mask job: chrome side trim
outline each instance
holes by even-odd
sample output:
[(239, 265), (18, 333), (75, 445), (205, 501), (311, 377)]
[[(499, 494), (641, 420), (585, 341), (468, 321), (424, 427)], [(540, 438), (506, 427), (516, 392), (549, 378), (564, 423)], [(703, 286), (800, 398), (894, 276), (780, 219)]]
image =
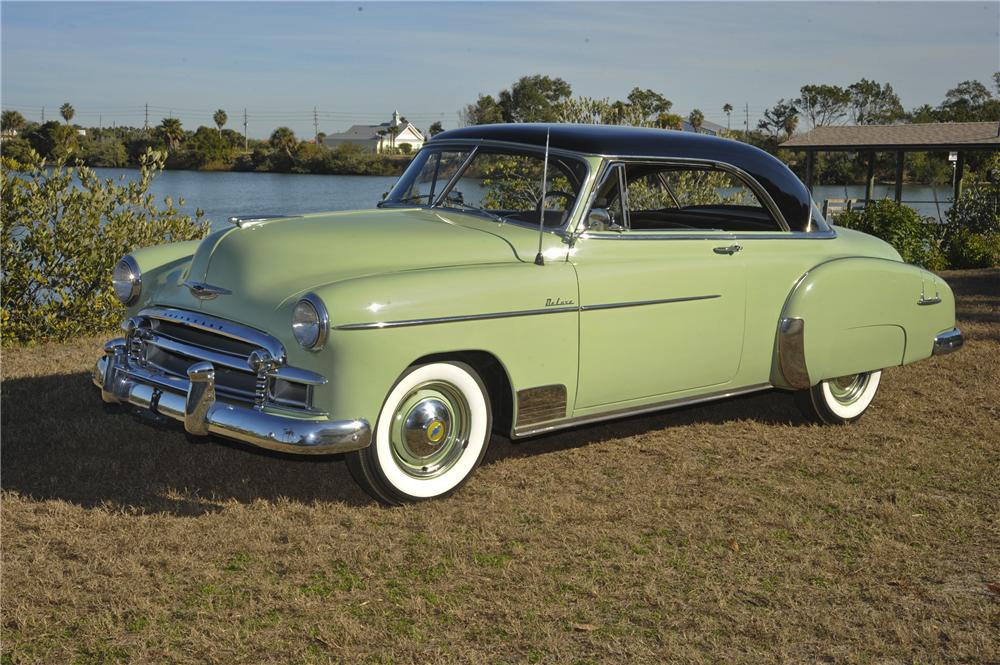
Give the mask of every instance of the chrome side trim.
[(691, 233), (684, 231), (674, 231), (666, 230), (656, 233), (599, 233), (590, 231), (582, 233), (578, 237), (587, 239), (610, 240), (751, 240), (789, 239), (794, 240), (827, 240), (837, 238), (836, 230), (831, 229), (826, 231), (808, 232), (799, 231), (781, 232), (718, 232)]
[(558, 307), (549, 307), (541, 309), (524, 310), (467, 315), (461, 315), (381, 322), (373, 322), (342, 324), (332, 328), (335, 330), (363, 330), (406, 327), (436, 324), (529, 316), (633, 307), (721, 298), (721, 294), (681, 297), (642, 301), (634, 301), (593, 305)]
[(92, 380), (100, 389), (105, 402), (127, 404), (182, 422), (189, 433), (200, 436), (213, 434), (276, 451), (304, 454), (337, 454), (361, 449), (370, 445), (372, 436), (370, 424), (365, 419), (335, 420), (324, 418), (298, 418), (215, 401), (215, 372), (210, 362), (195, 363), (188, 370), (188, 380), (171, 378), (168, 383), (157, 381), (158, 375), (149, 370), (128, 365), (124, 339), (118, 338), (105, 345), (105, 355), (99, 359), (92, 374)]
[(274, 359), (284, 363), (286, 355), (283, 345), (274, 337), (258, 330), (226, 320), (199, 313), (167, 307), (152, 307), (141, 310), (137, 316), (168, 321), (184, 325), (252, 344), (267, 350)]
[(956, 327), (937, 335), (934, 340), (932, 355), (944, 355), (959, 350), (964, 344), (964, 337), (961, 331)]
[(636, 301), (594, 305), (586, 305), (579, 307), (580, 311), (588, 311), (612, 309), (624, 308), (653, 305), (694, 301), (721, 298), (720, 294), (681, 297), (642, 301)]
[(808, 389), (811, 385), (804, 352), (804, 320), (796, 317), (787, 317), (780, 320), (778, 333), (778, 353), (779, 367), (783, 376), (790, 386), (797, 389)]
[(343, 324), (334, 326), (333, 330), (362, 330), (406, 327), (446, 323), (530, 316), (574, 312), (580, 311), (577, 306), (571, 307), (553, 307), (542, 309), (524, 310), (516, 311), (440, 317), (382, 322), (374, 322)]
[(567, 390), (564, 384), (553, 384), (517, 390), (517, 418), (515, 427), (521, 427), (547, 421), (566, 417), (567, 399)]
[(542, 434), (562, 429), (614, 419), (644, 414), (742, 395), (765, 390), (771, 388), (771, 384), (757, 384), (748, 387), (719, 391), (696, 396), (672, 399), (648, 405), (620, 409), (598, 414), (573, 417), (539, 426), (514, 427), (511, 438), (520, 438)]

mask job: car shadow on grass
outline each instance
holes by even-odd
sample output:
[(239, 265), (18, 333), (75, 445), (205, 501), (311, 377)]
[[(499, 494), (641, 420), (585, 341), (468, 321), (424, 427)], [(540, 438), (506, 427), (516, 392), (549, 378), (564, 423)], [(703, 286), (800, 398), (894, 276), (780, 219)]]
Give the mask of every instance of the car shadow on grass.
[[(215, 437), (201, 438), (187, 437), (178, 423), (154, 421), (127, 407), (104, 407), (88, 373), (7, 379), (0, 390), (3, 439), (0, 455), (2, 489), (41, 500), (62, 500), (88, 507), (101, 506), (146, 512), (196, 516), (222, 510), (226, 501), (249, 503), (256, 501), (332, 502), (364, 506), (373, 502), (353, 481), (341, 456), (302, 456), (272, 452)], [(502, 436), (494, 436), (485, 463), (505, 458), (534, 456), (693, 423), (721, 423), (746, 419), (770, 423), (802, 423), (787, 394), (770, 392), (672, 411), (588, 425), (515, 443)]]
[(88, 373), (8, 379), (0, 387), (0, 423), (4, 435), (0, 452), (0, 488), (38, 499), (58, 499), (89, 507), (104, 506), (191, 516), (222, 510), (224, 502), (234, 500), (244, 503), (256, 501), (336, 502), (359, 506), (372, 501), (356, 486), (340, 456), (305, 456), (276, 453), (214, 437), (188, 438), (179, 423), (153, 421), (126, 407), (105, 407)]

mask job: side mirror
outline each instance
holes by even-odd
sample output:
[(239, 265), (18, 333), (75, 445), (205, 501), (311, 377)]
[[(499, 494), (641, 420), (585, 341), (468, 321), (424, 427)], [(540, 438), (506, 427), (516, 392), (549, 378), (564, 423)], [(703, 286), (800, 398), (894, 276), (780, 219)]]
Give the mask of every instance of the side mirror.
[(615, 225), (608, 210), (604, 208), (599, 208), (595, 207), (590, 210), (586, 222), (586, 230), (599, 231), (614, 230)]

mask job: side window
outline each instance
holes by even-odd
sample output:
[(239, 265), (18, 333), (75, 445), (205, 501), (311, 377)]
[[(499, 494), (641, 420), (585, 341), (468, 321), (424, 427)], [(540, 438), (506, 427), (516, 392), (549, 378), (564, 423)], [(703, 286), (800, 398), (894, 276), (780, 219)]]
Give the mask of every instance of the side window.
[(658, 164), (627, 164), (626, 169), (628, 214), (631, 230), (683, 230), (760, 231), (779, 231), (780, 226), (745, 182), (729, 172), (707, 168), (697, 168)]

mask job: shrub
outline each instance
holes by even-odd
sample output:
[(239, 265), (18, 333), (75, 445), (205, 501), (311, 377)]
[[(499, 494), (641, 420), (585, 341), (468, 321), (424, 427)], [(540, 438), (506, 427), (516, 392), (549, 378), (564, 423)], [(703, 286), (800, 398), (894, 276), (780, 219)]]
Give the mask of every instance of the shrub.
[(3, 341), (30, 342), (49, 338), (58, 339), (108, 329), (122, 319), (124, 312), (110, 285), (110, 270), (121, 256), (139, 247), (200, 238), (208, 232), (208, 223), (201, 220), (201, 210), (193, 218), (180, 212), (167, 197), (159, 209), (148, 189), (153, 178), (164, 166), (164, 154), (149, 150), (142, 156), (139, 180), (133, 182), (102, 180), (88, 167), (47, 166), (34, 152), (29, 163), (21, 165), (4, 158), (0, 167), (0, 248), (4, 264), (0, 274), (2, 333)]
[(985, 183), (968, 188), (947, 212), (943, 245), (952, 268), (1000, 267), (1000, 183)]
[(837, 221), (839, 225), (873, 235), (887, 242), (897, 250), (904, 261), (924, 267), (931, 270), (939, 270), (946, 267), (946, 258), (940, 247), (941, 228), (930, 219), (922, 217), (912, 208), (888, 199), (870, 202), (862, 211), (847, 211), (838, 216)]

